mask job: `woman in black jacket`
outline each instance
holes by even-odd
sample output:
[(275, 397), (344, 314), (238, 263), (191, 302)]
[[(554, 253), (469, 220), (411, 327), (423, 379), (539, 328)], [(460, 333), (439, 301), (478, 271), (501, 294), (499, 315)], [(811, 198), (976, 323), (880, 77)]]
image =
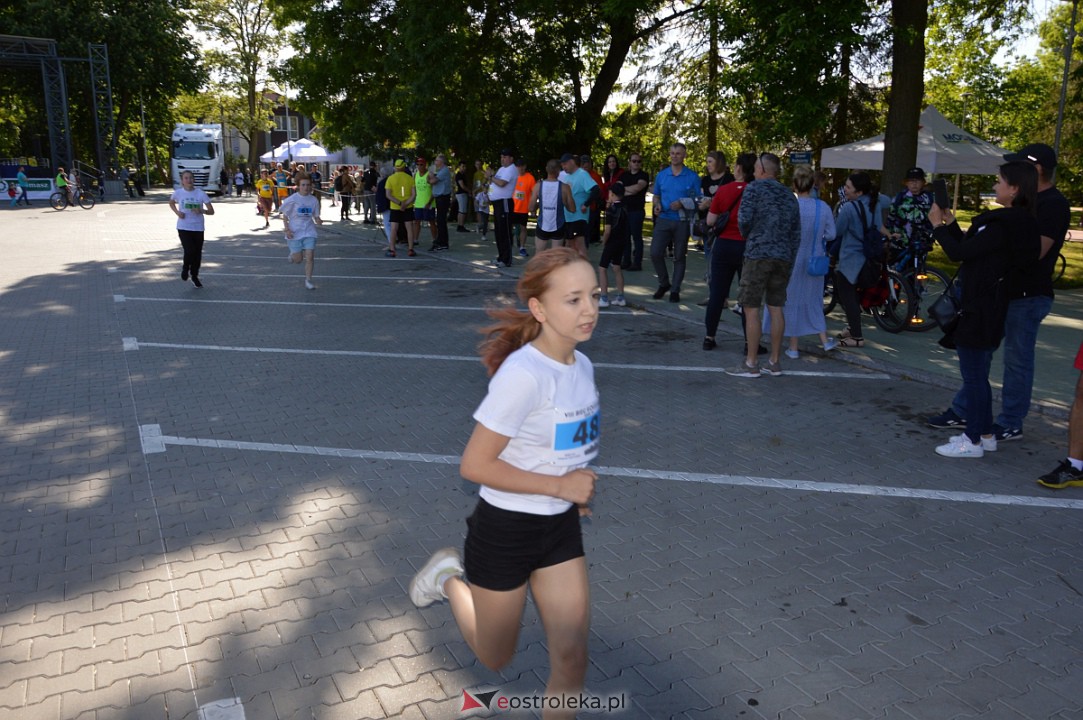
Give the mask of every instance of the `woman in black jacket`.
[(1000, 166), (998, 180), (994, 187), (996, 201), (1003, 207), (977, 215), (964, 235), (951, 212), (934, 204), (929, 214), (935, 240), (941, 244), (950, 259), (961, 262), (956, 282), (960, 289), (960, 314), (956, 325), (950, 334), (957, 351), (967, 404), (965, 432), (935, 449), (937, 453), (945, 457), (976, 458), (996, 449), (996, 440), (992, 433), (992, 395), (989, 377), (992, 356), (1002, 340), (1011, 286), (1017, 281), (1018, 269), (1032, 264), (1040, 252), (1040, 234), (1036, 218), (1038, 173), (1030, 163), (1010, 162)]

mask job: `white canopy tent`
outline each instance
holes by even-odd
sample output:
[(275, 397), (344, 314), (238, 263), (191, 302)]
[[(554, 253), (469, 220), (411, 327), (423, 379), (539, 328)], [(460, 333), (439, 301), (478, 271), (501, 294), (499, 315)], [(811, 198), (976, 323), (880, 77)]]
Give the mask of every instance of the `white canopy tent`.
[[(264, 163), (285, 161), (297, 158), (298, 153), (307, 148), (315, 146), (314, 142), (305, 138), (301, 138), (295, 141), (291, 141), (282, 144), (270, 151), (261, 155), (259, 159)], [(321, 147), (322, 152), (327, 153)]]
[[(996, 174), (999, 166), (1004, 163), (1003, 155), (1009, 152), (969, 133), (951, 123), (933, 107), (929, 106), (921, 114), (919, 123), (917, 156), (915, 164), (930, 174), (970, 174), (989, 175)], [(883, 166), (884, 144), (884, 134), (859, 141), (823, 150), (820, 164), (822, 168), (881, 170)]]
[(330, 152), (318, 144), (313, 143), (301, 149), (293, 152), (293, 159), (303, 163), (319, 163), (324, 162), (337, 163), (340, 161), (341, 153), (335, 152)]

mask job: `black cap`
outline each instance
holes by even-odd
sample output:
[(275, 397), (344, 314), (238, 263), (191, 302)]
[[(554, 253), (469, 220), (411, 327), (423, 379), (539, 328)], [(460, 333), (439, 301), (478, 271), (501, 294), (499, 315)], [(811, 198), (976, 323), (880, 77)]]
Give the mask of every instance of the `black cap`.
[(526, 162), (525, 158), (518, 158), (515, 162), (515, 166), (525, 167), (527, 163)]
[(579, 164), (582, 165), (590, 162), (592, 163), (591, 157), (587, 154), (582, 154), (579, 159)]
[(505, 148), (501, 150), (501, 156), (509, 156), (514, 157), (514, 153), (512, 149), (508, 148)]
[(623, 198), (625, 195), (625, 188), (623, 184), (619, 182), (612, 184), (609, 188), (609, 192), (614, 194), (619, 198)]
[(906, 172), (905, 179), (908, 180), (915, 179), (926, 180), (926, 173), (922, 168), (918, 167), (912, 167)]
[(1041, 165), (1044, 169), (1051, 170), (1056, 167), (1057, 161), (1056, 154), (1052, 147), (1041, 143), (1034, 143), (1026, 146), (1016, 153), (1004, 154), (1004, 159), (1010, 162), (1019, 161), (1025, 161)]
[(578, 162), (577, 158), (574, 154), (570, 153), (564, 153), (560, 159), (561, 164), (562, 164), (571, 160), (575, 160)]

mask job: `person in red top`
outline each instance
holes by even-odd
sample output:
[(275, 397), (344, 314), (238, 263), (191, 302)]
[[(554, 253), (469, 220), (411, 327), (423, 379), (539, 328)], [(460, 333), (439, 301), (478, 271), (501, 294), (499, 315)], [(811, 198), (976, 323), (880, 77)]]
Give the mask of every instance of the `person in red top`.
[(707, 224), (711, 226), (725, 219), (725, 225), (719, 230), (710, 254), (710, 273), (709, 296), (705, 317), (705, 335), (702, 349), (710, 350), (716, 347), (715, 337), (722, 311), (726, 307), (729, 290), (735, 276), (740, 277), (745, 245), (745, 241), (738, 228), (737, 217), (744, 188), (753, 178), (756, 155), (752, 153), (741, 153), (735, 160), (735, 181), (719, 187), (712, 200), (707, 217)]
[(527, 257), (529, 254), (526, 248), (526, 242), (528, 234), (527, 224), (530, 211), (531, 200), (536, 182), (535, 176), (527, 170), (525, 159), (519, 158), (516, 163), (519, 174), (513, 195), (513, 210), (511, 219), (513, 227), (518, 225), (518, 254), (522, 257)]
[(606, 157), (605, 166), (603, 169), (603, 180), (600, 184), (601, 193), (601, 197), (608, 198), (609, 188), (615, 183), (619, 181), (625, 170), (619, 166), (619, 160), (616, 155), (611, 154)]

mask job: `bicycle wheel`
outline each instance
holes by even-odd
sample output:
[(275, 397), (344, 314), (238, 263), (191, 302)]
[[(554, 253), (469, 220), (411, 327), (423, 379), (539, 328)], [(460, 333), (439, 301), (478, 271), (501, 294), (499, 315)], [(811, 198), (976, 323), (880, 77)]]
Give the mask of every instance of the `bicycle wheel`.
[(913, 331), (924, 332), (939, 327), (928, 311), (931, 306), (948, 287), (950, 280), (944, 273), (928, 267), (925, 272), (912, 276), (911, 286), (913, 291), (914, 310), (907, 329)]
[(84, 209), (88, 210), (93, 208), (95, 204), (95, 200), (92, 194), (86, 191), (80, 191), (78, 198), (79, 205)]
[(875, 321), (880, 328), (891, 333), (898, 333), (905, 329), (908, 325), (914, 309), (910, 284), (897, 272), (890, 269), (887, 274), (887, 297), (882, 303), (871, 308)]
[(823, 312), (826, 317), (837, 306), (837, 298), (835, 288), (834, 271), (829, 271), (824, 277), (823, 302)]
[(64, 193), (60, 192), (53, 192), (50, 196), (49, 202), (51, 207), (56, 210), (62, 210), (66, 208), (67, 204), (67, 200)]
[(1052, 282), (1055, 283), (1062, 279), (1067, 269), (1067, 262), (1065, 257), (1062, 252), (1058, 257), (1054, 265), (1054, 269), (1053, 273)]

